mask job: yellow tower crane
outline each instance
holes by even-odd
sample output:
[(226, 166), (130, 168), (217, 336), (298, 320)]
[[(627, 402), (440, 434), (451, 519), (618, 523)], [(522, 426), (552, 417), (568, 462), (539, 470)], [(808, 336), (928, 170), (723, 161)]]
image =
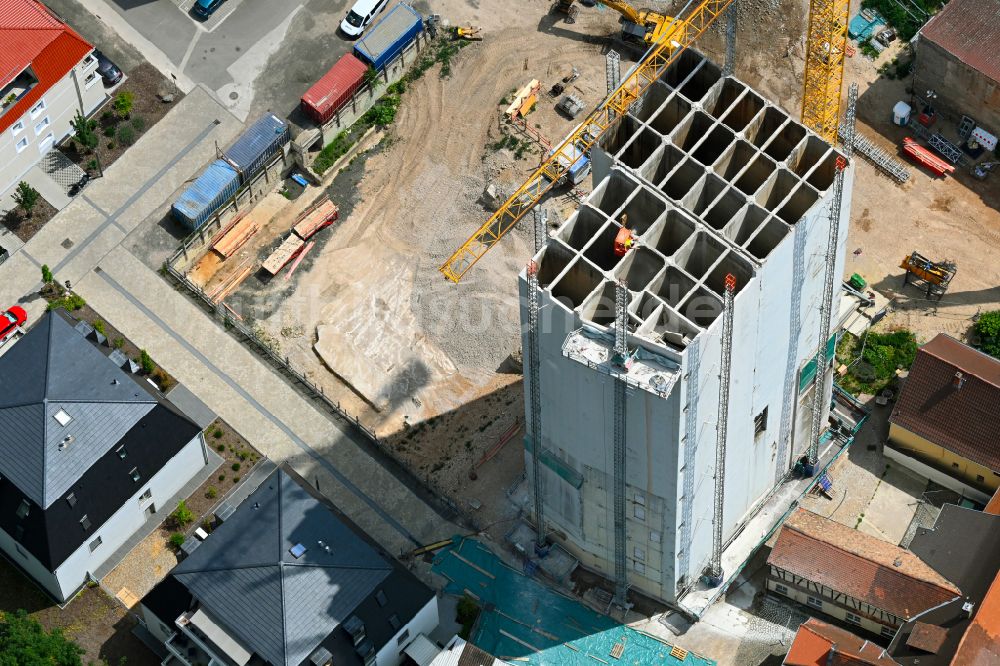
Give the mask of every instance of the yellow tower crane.
[(632, 103), (644, 94), (653, 83), (658, 80), (682, 52), (694, 43), (734, 0), (703, 0), (684, 18), (675, 18), (667, 22), (642, 60), (611, 94), (549, 155), (529, 178), (510, 197), (439, 269), (446, 278), (456, 283), (552, 188), (629, 109)]
[(841, 97), (843, 85), (849, 15), (849, 0), (810, 0), (809, 21), (807, 31), (806, 58), (801, 120), (803, 124), (832, 144), (836, 143), (839, 122)]

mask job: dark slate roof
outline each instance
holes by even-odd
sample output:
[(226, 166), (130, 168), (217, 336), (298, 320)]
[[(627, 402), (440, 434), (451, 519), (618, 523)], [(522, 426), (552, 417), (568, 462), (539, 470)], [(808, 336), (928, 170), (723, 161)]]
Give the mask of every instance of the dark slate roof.
[(1000, 42), (1000, 0), (950, 0), (950, 2), (921, 29), (921, 37), (937, 44), (963, 62), (995, 81), (1000, 82), (1000, 51), (994, 47)]
[[(157, 399), (108, 359), (60, 314), (50, 312), (0, 359), (0, 475), (12, 482), (36, 505), (47, 508), (70, 489), (81, 476), (157, 405)], [(61, 410), (72, 419), (64, 427), (55, 419)]]
[[(269, 663), (278, 666), (300, 666), (320, 644), (347, 659), (336, 663), (354, 663), (353, 649), (344, 652), (348, 634), (339, 626), (354, 614), (366, 622), (367, 635), (379, 649), (395, 634), (386, 620), (395, 613), (405, 625), (434, 593), (378, 549), (359, 530), (286, 467), (272, 473), (204, 543), (174, 569), (170, 578), (183, 585), (191, 595), (190, 609), (197, 603), (213, 615), (233, 636)], [(178, 589), (161, 584), (146, 598), (165, 613), (157, 616), (170, 625), (177, 619)], [(289, 551), (299, 543), (307, 549), (298, 559)], [(375, 599), (382, 590), (390, 602), (382, 607)]]
[[(903, 625), (889, 647), (891, 656), (905, 666), (946, 666), (954, 663), (951, 658), (981, 612), (994, 612), (983, 603), (1000, 570), (1000, 560), (994, 555), (1000, 552), (1000, 516), (985, 513), (949, 504), (944, 506), (932, 529), (918, 528), (909, 548), (942, 575), (953, 581), (963, 592), (963, 597), (955, 602), (941, 605), (918, 616)], [(947, 632), (937, 651), (933, 653), (912, 644), (910, 637), (919, 630), (918, 624), (930, 624), (944, 628)], [(967, 602), (972, 603), (973, 618), (961, 607)]]
[[(963, 457), (995, 471), (1000, 471), (1000, 438), (995, 437), (1000, 425), (1000, 362), (944, 334), (940, 334), (919, 349), (890, 419), (895, 424)], [(964, 378), (960, 389), (953, 384), (957, 372), (961, 372)]]

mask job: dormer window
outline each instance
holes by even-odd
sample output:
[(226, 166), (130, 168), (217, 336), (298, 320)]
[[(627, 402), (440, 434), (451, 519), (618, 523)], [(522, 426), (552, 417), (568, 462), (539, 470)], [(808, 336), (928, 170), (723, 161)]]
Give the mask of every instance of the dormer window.
[(66, 427), (72, 420), (72, 418), (65, 410), (61, 409), (54, 415), (54, 418), (61, 426)]
[(131, 477), (134, 482), (139, 482), (141, 478), (141, 476), (137, 468), (133, 468), (129, 473)]
[(91, 526), (91, 522), (88, 517), (89, 516), (85, 515), (80, 519), (80, 523), (84, 531), (88, 531)]
[(75, 506), (77, 502), (77, 500), (74, 493), (71, 492), (66, 498), (66, 501), (71, 508)]

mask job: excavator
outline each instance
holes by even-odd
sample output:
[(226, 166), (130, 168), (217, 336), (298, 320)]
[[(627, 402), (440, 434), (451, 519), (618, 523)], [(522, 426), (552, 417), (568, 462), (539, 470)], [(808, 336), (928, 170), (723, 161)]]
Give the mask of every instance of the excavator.
[[(677, 26), (672, 17), (649, 10), (637, 10), (629, 4), (618, 0), (597, 0), (598, 3), (618, 12), (621, 16), (622, 30), (622, 36), (624, 40), (650, 45), (658, 42), (665, 32), (671, 32)], [(575, 5), (576, 0), (557, 0), (554, 10), (571, 18), (575, 16), (577, 9)]]

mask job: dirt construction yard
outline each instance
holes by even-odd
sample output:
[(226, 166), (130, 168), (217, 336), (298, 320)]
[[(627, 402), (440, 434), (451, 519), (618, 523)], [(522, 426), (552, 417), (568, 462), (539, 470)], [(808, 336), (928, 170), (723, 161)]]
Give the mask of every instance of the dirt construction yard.
[[(448, 494), (468, 502), (484, 489), (468, 481), (470, 468), (523, 416), (519, 355), (520, 339), (516, 276), (528, 260), (532, 244), (530, 223), (513, 231), (455, 286), (443, 278), (437, 268), (493, 211), (481, 198), (489, 183), (509, 193), (535, 168), (543, 151), (537, 144), (499, 120), (511, 92), (534, 78), (542, 83), (537, 109), (526, 117), (529, 125), (555, 142), (568, 133), (575, 122), (558, 115), (547, 90), (575, 67), (581, 76), (566, 88), (591, 108), (605, 95), (605, 53), (619, 29), (616, 13), (581, 6), (576, 23), (570, 25), (550, 14), (548, 4), (522, 0), (491, 4), (489, 12), (466, 0), (444, 0), (432, 8), (453, 24), (482, 25), (485, 41), (465, 46), (450, 62), (450, 76), (442, 77), (437, 64), (406, 88), (395, 123), (365, 140), (367, 150), (321, 188), (308, 188), (296, 208), (325, 192), (341, 207), (341, 219), (322, 236), (291, 280), (249, 281), (228, 300), (331, 397), (390, 442), (391, 447), (418, 476)], [(978, 310), (999, 307), (1000, 267), (988, 259), (1000, 251), (999, 175), (981, 183), (964, 174), (937, 180), (910, 164), (911, 180), (903, 187), (878, 174), (871, 165), (858, 159), (846, 274), (861, 273), (874, 288), (893, 298), (895, 311), (879, 326), (909, 326), (922, 343), (941, 330), (962, 337)], [(796, 116), (800, 107), (806, 7), (797, 0), (744, 0), (741, 4), (736, 75)], [(847, 78), (860, 83), (859, 130), (905, 162), (897, 147), (905, 134), (889, 122), (892, 104), (907, 97), (905, 83), (877, 77), (876, 64), (857, 54), (847, 62)], [(928, 303), (913, 286), (902, 291), (901, 258), (915, 249), (934, 259), (957, 260), (959, 272), (943, 302)], [(517, 438), (489, 464), (502, 486), (521, 474), (521, 449)], [(552, 227), (570, 214), (575, 202), (562, 190), (546, 201)], [(721, 31), (714, 29), (701, 38), (699, 48), (721, 63), (723, 46)], [(623, 52), (623, 71), (636, 55)], [(506, 134), (518, 142), (500, 146)]]

